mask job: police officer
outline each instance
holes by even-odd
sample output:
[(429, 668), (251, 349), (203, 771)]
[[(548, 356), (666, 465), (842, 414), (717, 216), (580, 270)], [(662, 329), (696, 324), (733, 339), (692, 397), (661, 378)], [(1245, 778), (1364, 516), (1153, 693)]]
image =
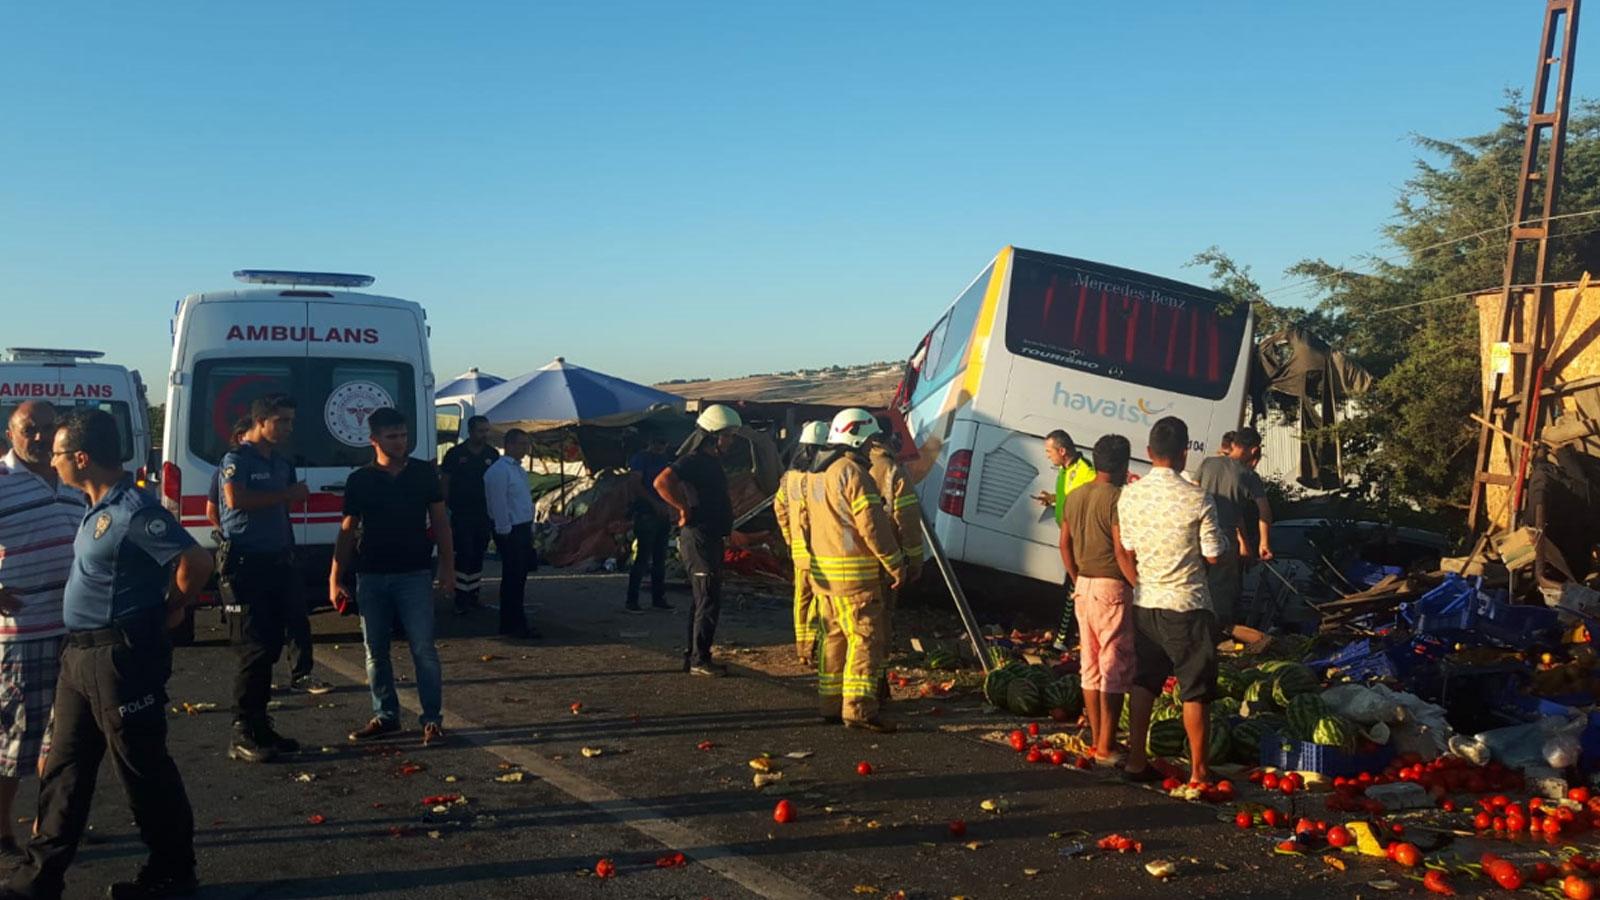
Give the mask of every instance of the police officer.
[(810, 544), (813, 583), (824, 629), (819, 664), (819, 699), (823, 720), (880, 733), (894, 732), (894, 726), (880, 718), (879, 686), (887, 656), (889, 632), (888, 597), (908, 581), (908, 563), (895, 535), (895, 527), (872, 480), (864, 445), (879, 430), (875, 419), (864, 410), (848, 409), (836, 415), (830, 427), (828, 450), (819, 457), (807, 482), (804, 523)]
[(212, 573), (213, 562), (154, 497), (136, 488), (132, 477), (122, 472), (119, 428), (114, 418), (101, 410), (82, 410), (62, 421), (54, 435), (52, 463), (63, 482), (84, 492), (91, 505), (75, 537), (73, 564), (64, 593), (63, 616), (67, 631), (53, 713), (53, 742), (41, 779), (38, 818), (25, 861), (0, 890), (0, 900), (58, 898), (87, 823), (99, 768), (107, 750), (150, 856), (134, 880), (110, 885), (111, 898), (156, 898), (192, 894), (196, 888), (192, 813), (182, 779), (166, 748), (166, 683), (171, 671), (171, 649), (166, 629), (180, 621)]
[(304, 502), (309, 493), (305, 484), (296, 480), (293, 466), (285, 452), (293, 433), (295, 402), (286, 394), (268, 394), (252, 402), (252, 428), (243, 442), (221, 460), (223, 556), (220, 564), (230, 637), (239, 661), (234, 681), (234, 718), (228, 757), (247, 762), (262, 762), (299, 749), (298, 743), (276, 733), (267, 712), (273, 667), (283, 648), (286, 631), (293, 617), (302, 614), (294, 565), (290, 506)]
[(774, 500), (774, 512), (786, 544), (790, 548), (794, 583), (793, 612), (796, 651), (800, 661), (806, 665), (814, 662), (816, 641), (818, 634), (813, 587), (811, 583), (809, 546), (804, 524), (805, 485), (817, 454), (827, 443), (828, 423), (813, 420), (804, 424), (789, 468), (784, 474)]

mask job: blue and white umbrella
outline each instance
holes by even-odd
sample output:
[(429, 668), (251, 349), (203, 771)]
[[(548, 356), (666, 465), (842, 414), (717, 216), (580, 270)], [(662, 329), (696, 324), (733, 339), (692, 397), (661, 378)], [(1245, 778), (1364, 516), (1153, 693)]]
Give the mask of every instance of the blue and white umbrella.
[(495, 426), (515, 426), (533, 432), (574, 425), (607, 426), (626, 426), (663, 412), (684, 409), (684, 398), (643, 385), (567, 363), (560, 356), (546, 366), (478, 393), (474, 404), (477, 414), (486, 416)]
[(435, 399), (462, 396), (470, 396), (480, 394), (489, 388), (502, 384), (506, 379), (490, 374), (482, 373), (475, 366), (436, 390)]

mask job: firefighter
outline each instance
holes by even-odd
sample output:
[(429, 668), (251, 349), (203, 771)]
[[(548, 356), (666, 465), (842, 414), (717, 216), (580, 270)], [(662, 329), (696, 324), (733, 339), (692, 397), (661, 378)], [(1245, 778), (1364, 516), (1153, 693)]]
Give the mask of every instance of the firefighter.
[(827, 444), (828, 422), (812, 421), (803, 425), (791, 463), (774, 498), (774, 511), (786, 544), (790, 549), (794, 575), (794, 596), (793, 609), (795, 644), (799, 661), (809, 665), (815, 661), (815, 647), (818, 634), (813, 588), (810, 581), (807, 539), (802, 522), (804, 514), (805, 484), (817, 454)]
[[(920, 504), (909, 479), (888, 445), (889, 435), (879, 432), (870, 436), (867, 444), (870, 473), (895, 530), (896, 538), (906, 558), (908, 584), (914, 584), (921, 576), (924, 554)], [(893, 612), (897, 605), (898, 592), (890, 592), (884, 621), (886, 645), (892, 636)], [(879, 682), (878, 691), (880, 699), (889, 700), (890, 690), (886, 668)]]
[(907, 582), (907, 561), (895, 537), (895, 528), (871, 479), (865, 444), (879, 430), (875, 419), (863, 409), (848, 409), (835, 416), (829, 431), (829, 447), (820, 456), (807, 483), (803, 527), (808, 539), (813, 584), (824, 630), (819, 660), (819, 699), (824, 720), (884, 734), (895, 729), (880, 717), (878, 685), (884, 666), (888, 641), (887, 602), (889, 594)]

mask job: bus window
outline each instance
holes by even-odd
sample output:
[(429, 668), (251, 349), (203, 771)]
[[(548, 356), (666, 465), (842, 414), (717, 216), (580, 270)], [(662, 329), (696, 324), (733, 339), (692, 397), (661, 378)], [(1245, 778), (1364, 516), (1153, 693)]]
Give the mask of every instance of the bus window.
[(1010, 285), (1006, 334), (1006, 348), (1016, 355), (1126, 382), (1211, 399), (1221, 399), (1230, 387), (1244, 335), (1248, 312), (1243, 306), (1227, 315), (1218, 314), (1220, 295), (1200, 294), (1173, 283), (1142, 282), (1113, 270), (1100, 271), (1063, 264), (1018, 251)]
[(955, 302), (948, 313), (929, 335), (917, 389), (911, 402), (918, 403), (935, 390), (944, 387), (964, 366), (969, 345), (993, 270), (991, 266), (984, 271)]

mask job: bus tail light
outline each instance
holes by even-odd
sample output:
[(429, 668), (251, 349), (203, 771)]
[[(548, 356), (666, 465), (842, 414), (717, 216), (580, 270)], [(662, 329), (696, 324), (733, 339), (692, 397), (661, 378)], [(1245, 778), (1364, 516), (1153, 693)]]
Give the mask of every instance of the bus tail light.
[(959, 518), (963, 516), (967, 486), (972, 460), (972, 451), (963, 449), (952, 453), (947, 464), (939, 501), (939, 507), (942, 512)]
[(160, 485), (163, 505), (174, 517), (181, 517), (182, 477), (180, 468), (171, 461), (163, 461), (161, 468), (161, 481)]

